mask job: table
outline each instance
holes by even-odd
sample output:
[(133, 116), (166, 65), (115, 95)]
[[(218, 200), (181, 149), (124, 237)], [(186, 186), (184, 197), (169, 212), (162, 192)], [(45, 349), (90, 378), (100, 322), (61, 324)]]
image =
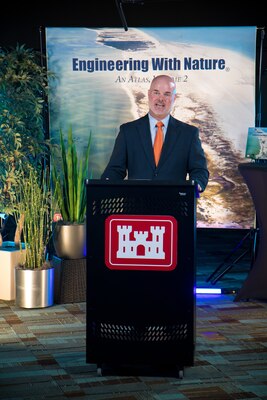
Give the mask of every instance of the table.
[(257, 218), (257, 222), (259, 230), (259, 241), (255, 261), (252, 266), (244, 283), (235, 298), (235, 301), (246, 300), (251, 298), (260, 299), (267, 299), (267, 221), (267, 163), (249, 162), (247, 163), (240, 163), (238, 166), (239, 171), (247, 185), (254, 204)]

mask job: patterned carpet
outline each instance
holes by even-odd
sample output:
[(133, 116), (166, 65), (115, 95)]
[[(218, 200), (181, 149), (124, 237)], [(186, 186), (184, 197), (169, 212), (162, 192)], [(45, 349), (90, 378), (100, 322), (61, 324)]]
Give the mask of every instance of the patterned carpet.
[[(224, 288), (227, 294), (217, 295), (196, 295), (196, 346), (194, 366), (185, 368), (183, 379), (179, 379), (172, 371), (159, 371), (151, 369), (142, 374), (129, 371), (119, 374), (115, 371), (99, 377), (95, 364), (86, 364), (85, 353), (86, 302), (63, 304), (56, 304), (50, 308), (33, 310), (17, 308), (14, 303), (0, 300), (0, 399), (11, 400), (40, 400), (45, 399), (56, 400), (73, 398), (78, 399), (106, 400), (110, 399), (127, 400), (150, 400), (207, 399), (211, 400), (242, 399), (267, 399), (267, 302), (254, 300), (243, 302), (235, 302), (231, 289), (238, 290), (250, 267), (248, 254), (239, 265), (234, 267), (215, 285)], [(223, 237), (216, 232), (199, 233), (198, 240), (197, 286), (205, 286), (207, 277), (241, 238), (242, 231), (235, 236), (230, 231)]]

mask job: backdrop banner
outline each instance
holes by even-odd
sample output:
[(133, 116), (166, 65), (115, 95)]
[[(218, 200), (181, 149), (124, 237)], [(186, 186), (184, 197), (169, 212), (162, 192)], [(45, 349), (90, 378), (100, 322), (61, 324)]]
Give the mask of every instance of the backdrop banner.
[(58, 141), (60, 128), (66, 133), (71, 126), (79, 152), (86, 145), (90, 131), (92, 132), (92, 147), (89, 166), (93, 178), (98, 179), (109, 159), (120, 124), (124, 123), (142, 116), (148, 112), (147, 91), (154, 76), (164, 73), (171, 75), (176, 81), (178, 97), (175, 103), (172, 113), (174, 117), (198, 127), (205, 152), (207, 156), (210, 175), (210, 180), (206, 190), (201, 196), (197, 205), (197, 227), (238, 228), (247, 229), (253, 226), (255, 214), (250, 194), (238, 170), (238, 163), (245, 161), (246, 142), (248, 127), (255, 126), (256, 39), (257, 27), (198, 27), (130, 28), (127, 32), (120, 28), (45, 28), (47, 68), (55, 74), (56, 78), (50, 80), (49, 110), (50, 138)]

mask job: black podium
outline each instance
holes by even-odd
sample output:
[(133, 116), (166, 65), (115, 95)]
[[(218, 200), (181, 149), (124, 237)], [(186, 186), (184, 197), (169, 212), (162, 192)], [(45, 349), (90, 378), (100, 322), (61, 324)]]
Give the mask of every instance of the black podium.
[(98, 373), (102, 374), (106, 366), (130, 366), (139, 367), (147, 366), (174, 367), (181, 378), (185, 366), (192, 366), (194, 362), (195, 340), (195, 294), (196, 188), (191, 182), (176, 184), (172, 182), (135, 181), (131, 180), (114, 182), (89, 179), (86, 183), (87, 189), (87, 214), (86, 218), (87, 232), (87, 283), (86, 362), (97, 364)]

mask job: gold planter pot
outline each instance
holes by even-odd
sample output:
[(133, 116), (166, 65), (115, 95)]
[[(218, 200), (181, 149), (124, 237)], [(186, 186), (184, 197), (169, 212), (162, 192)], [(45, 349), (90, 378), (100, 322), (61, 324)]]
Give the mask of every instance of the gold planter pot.
[(29, 270), (25, 269), (16, 268), (15, 271), (16, 299), (16, 305), (23, 308), (40, 308), (52, 306), (54, 303), (54, 268)]
[(57, 257), (64, 259), (80, 259), (86, 256), (85, 246), (86, 248), (86, 229), (85, 224), (66, 224), (58, 222), (53, 226), (53, 241), (54, 247)]

